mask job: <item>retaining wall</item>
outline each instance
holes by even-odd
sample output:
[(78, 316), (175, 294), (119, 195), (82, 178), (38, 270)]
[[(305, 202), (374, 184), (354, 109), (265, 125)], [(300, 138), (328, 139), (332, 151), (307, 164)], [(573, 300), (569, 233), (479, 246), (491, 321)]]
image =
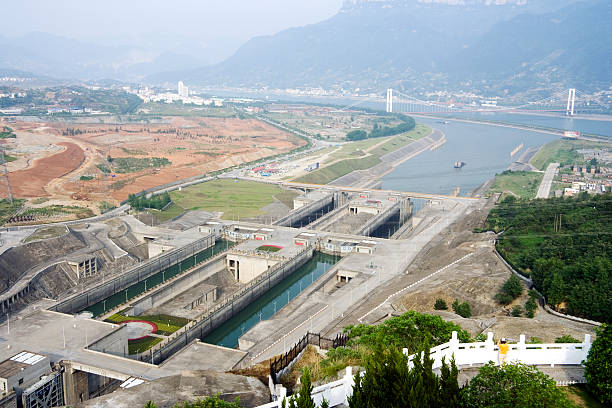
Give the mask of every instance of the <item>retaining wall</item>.
[(284, 217), (274, 222), (274, 225), (282, 226), (286, 226), (288, 227), (292, 225), (292, 223), (305, 217), (310, 214), (320, 210), (320, 209), (329, 205), (333, 202), (334, 194), (330, 193), (329, 195), (319, 200), (313, 202), (307, 205), (296, 210), (292, 211)]
[(198, 284), (215, 272), (219, 271), (225, 267), (225, 258), (226, 254), (223, 253), (208, 261), (190, 273), (181, 275), (174, 281), (170, 282), (166, 285), (131, 304), (133, 308), (133, 313), (136, 317), (147, 310), (160, 305), (179, 295), (183, 292)]
[(121, 275), (87, 290), (82, 293), (74, 295), (50, 308), (50, 310), (62, 313), (74, 314), (135, 284), (144, 280), (157, 273), (178, 263), (215, 244), (215, 236), (211, 234), (181, 248), (165, 253), (160, 256), (137, 265)]

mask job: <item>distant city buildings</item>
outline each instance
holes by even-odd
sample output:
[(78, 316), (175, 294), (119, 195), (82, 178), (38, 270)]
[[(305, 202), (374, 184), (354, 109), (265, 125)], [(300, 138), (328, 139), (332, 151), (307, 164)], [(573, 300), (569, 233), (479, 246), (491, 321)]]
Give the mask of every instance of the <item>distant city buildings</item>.
[(186, 87), (182, 81), (179, 81), (178, 84), (178, 94), (180, 97), (187, 98), (189, 97), (189, 91), (187, 85)]
[(201, 106), (209, 106), (222, 107), (225, 99), (217, 98), (203, 98), (199, 96), (189, 95), (189, 88), (185, 85), (183, 81), (178, 81), (177, 88), (177, 93), (169, 92), (156, 92), (147, 87), (127, 91), (137, 95), (146, 103), (153, 102), (172, 103), (181, 102), (184, 104), (191, 104)]

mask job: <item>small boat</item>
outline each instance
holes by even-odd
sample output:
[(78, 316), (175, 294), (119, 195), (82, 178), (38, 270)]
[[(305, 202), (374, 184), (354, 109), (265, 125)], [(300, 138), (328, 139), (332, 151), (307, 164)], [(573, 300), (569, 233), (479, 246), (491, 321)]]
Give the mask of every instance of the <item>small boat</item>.
[(466, 165), (466, 163), (462, 161), (457, 161), (456, 163), (455, 161), (454, 168), (461, 168)]

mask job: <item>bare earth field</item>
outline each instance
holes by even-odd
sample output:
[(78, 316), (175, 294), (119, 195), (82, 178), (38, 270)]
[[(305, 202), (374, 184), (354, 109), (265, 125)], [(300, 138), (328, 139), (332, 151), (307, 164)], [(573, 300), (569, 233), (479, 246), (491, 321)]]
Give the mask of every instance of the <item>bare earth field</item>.
[[(12, 122), (8, 123), (17, 135), (17, 139), (6, 139), (2, 141), (8, 153), (18, 159), (8, 165), (13, 193), (16, 197), (30, 198), (43, 197), (66, 204), (74, 204), (93, 207), (90, 203), (105, 201), (115, 205), (132, 193), (167, 183), (217, 170), (238, 164), (289, 151), (304, 144), (304, 140), (255, 119), (204, 117), (174, 117), (165, 119), (159, 123), (96, 124)], [(154, 163), (154, 157), (158, 162), (166, 158), (171, 164), (135, 166), (127, 169), (114, 164), (120, 162)], [(7, 197), (6, 183), (0, 183), (0, 197)], [(113, 161), (106, 161), (109, 156)]]

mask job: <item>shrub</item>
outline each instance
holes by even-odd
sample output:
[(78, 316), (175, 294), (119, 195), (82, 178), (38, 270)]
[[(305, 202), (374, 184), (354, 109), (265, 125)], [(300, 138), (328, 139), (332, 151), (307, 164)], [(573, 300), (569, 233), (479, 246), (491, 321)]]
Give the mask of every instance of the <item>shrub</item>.
[(511, 315), (514, 317), (520, 317), (523, 313), (523, 308), (519, 305), (515, 305), (512, 310)]
[(577, 339), (570, 335), (564, 335), (555, 339), (555, 343), (581, 343), (581, 341)]
[(448, 308), (445, 300), (441, 298), (437, 298), (435, 303), (434, 305), (434, 309), (437, 310), (447, 310)]
[(472, 313), (470, 304), (466, 302), (462, 302), (458, 307), (456, 313), (462, 317), (467, 318), (471, 317)]
[(555, 381), (535, 368), (522, 364), (508, 364), (498, 367), (491, 362), (479, 369), (479, 373), (461, 391), (462, 401), (465, 407), (505, 407), (522, 408), (543, 407), (568, 408), (573, 406), (562, 391), (557, 387)]

